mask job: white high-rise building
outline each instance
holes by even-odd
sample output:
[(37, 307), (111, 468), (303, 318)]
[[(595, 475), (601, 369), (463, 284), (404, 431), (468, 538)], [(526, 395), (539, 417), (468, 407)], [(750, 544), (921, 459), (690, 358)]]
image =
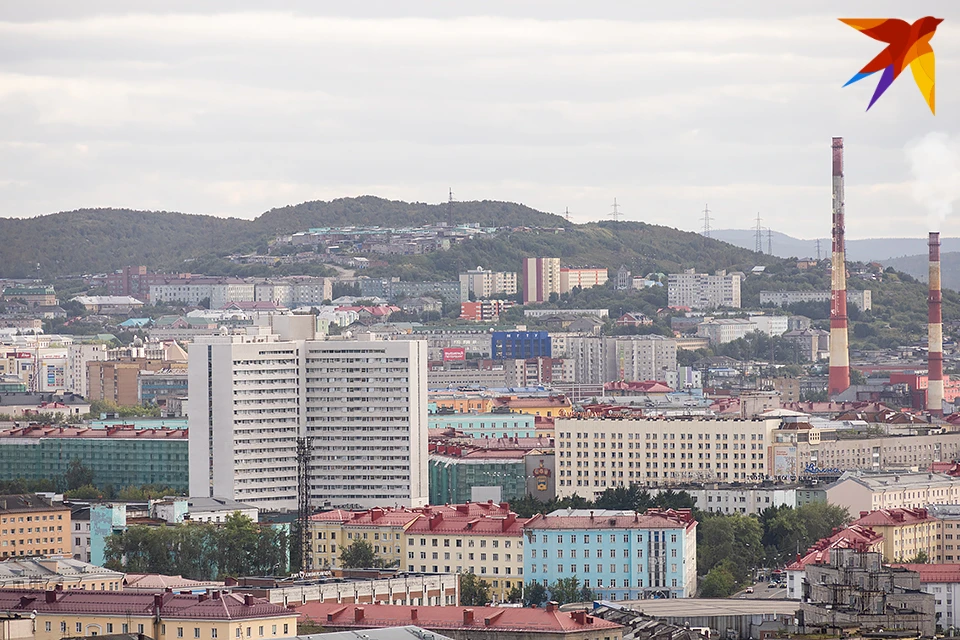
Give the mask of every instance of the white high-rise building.
[(583, 336), (566, 338), (565, 356), (575, 361), (574, 370), (575, 382), (582, 384), (598, 384), (621, 380), (632, 381), (665, 380), (667, 375), (677, 367), (676, 340), (657, 335), (640, 336), (621, 336), (617, 337)]
[(251, 327), (246, 335), (199, 336), (189, 350), (190, 495), (232, 498), (265, 509), (297, 509), (297, 438), (307, 437), (312, 444), (309, 468), (312, 503), (363, 508), (388, 505), (420, 506), (428, 502), (427, 439), (426, 343), (421, 341), (384, 341), (366, 337), (355, 340), (315, 340), (309, 326), (314, 316), (288, 316), (294, 320), (273, 319), (273, 327)]
[(105, 361), (107, 357), (107, 345), (102, 344), (70, 344), (67, 349), (67, 359), (65, 375), (65, 390), (86, 397), (88, 392), (87, 377), (87, 363), (95, 361)]
[(741, 304), (741, 274), (727, 274), (724, 270), (717, 271), (716, 275), (698, 274), (692, 268), (680, 273), (668, 275), (668, 305), (674, 307), (687, 307), (691, 309), (703, 309), (721, 307), (739, 308)]

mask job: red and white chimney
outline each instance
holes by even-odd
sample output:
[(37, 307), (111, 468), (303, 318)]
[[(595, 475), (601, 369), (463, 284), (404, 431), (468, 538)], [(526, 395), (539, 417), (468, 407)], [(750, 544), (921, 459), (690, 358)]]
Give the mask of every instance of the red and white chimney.
[(942, 416), (942, 404), (944, 396), (943, 371), (942, 307), (940, 256), (940, 240), (938, 232), (930, 232), (928, 244), (929, 248), (929, 285), (928, 308), (928, 369), (927, 410), (931, 415)]
[(848, 324), (846, 300), (845, 235), (844, 205), (843, 148), (843, 137), (833, 137), (832, 142), (832, 182), (833, 204), (832, 233), (832, 286), (830, 328), (830, 352), (828, 393), (831, 397), (848, 389), (850, 385), (850, 374), (848, 344)]

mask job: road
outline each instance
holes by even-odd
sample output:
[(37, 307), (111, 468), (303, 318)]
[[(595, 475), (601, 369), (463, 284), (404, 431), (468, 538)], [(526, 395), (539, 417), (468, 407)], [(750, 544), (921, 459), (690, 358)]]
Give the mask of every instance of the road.
[(787, 591), (785, 587), (769, 588), (769, 583), (763, 582), (752, 584), (753, 593), (746, 593), (745, 589), (734, 594), (731, 598), (748, 599), (785, 599), (787, 596)]

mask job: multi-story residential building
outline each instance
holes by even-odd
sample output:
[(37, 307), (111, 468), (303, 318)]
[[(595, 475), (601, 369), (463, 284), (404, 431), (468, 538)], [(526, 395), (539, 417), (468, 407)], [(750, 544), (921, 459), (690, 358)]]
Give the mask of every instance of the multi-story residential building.
[(438, 281), (434, 282), (402, 281), (398, 278), (382, 279), (363, 278), (359, 280), (361, 297), (377, 297), (389, 300), (410, 297), (419, 297), (428, 295), (437, 296), (452, 303), (461, 301), (461, 290), (459, 281)]
[(472, 269), (459, 275), (461, 302), (477, 299), (500, 297), (506, 298), (517, 294), (517, 272), (493, 272), (479, 267)]
[[(831, 302), (831, 291), (760, 291), (759, 296), (760, 305), (770, 305), (787, 306), (791, 304), (807, 302)], [(857, 307), (864, 312), (872, 309), (872, 294), (870, 290), (847, 289), (847, 302)]]
[(549, 301), (551, 294), (555, 293), (559, 295), (560, 291), (561, 270), (559, 258), (524, 258), (522, 262), (522, 272), (521, 276), (524, 304)]
[(758, 324), (749, 319), (739, 318), (717, 318), (704, 321), (697, 325), (697, 336), (707, 338), (710, 344), (715, 345), (724, 344), (744, 337), (759, 330)]
[(495, 360), (536, 358), (541, 357), (551, 357), (551, 345), (549, 333), (545, 331), (494, 331), (491, 335), (491, 357)]
[(140, 371), (137, 378), (137, 395), (138, 403), (144, 405), (150, 404), (163, 407), (168, 405), (170, 400), (178, 398), (186, 398), (188, 389), (188, 375), (186, 367), (176, 369), (164, 369), (155, 371), (145, 370)]
[(58, 304), (54, 288), (52, 286), (40, 285), (35, 286), (17, 286), (4, 288), (1, 298), (4, 303), (23, 301), (28, 307), (52, 307)]
[(584, 289), (602, 285), (606, 283), (608, 279), (608, 270), (605, 268), (580, 268), (562, 267), (560, 270), (560, 293), (567, 293), (578, 287)]
[(381, 341), (368, 334), (354, 340), (315, 340), (313, 316), (278, 316), (273, 319), (275, 334), (265, 327), (251, 327), (246, 335), (199, 336), (190, 349), (189, 377), (190, 473), (191, 495), (234, 498), (261, 508), (294, 509), (297, 505), (297, 438), (305, 438), (311, 443), (310, 474), (311, 495), (320, 504), (328, 502), (336, 506), (421, 505), (427, 501), (427, 420), (426, 345), (421, 341)]
[(765, 315), (751, 315), (748, 320), (757, 326), (756, 330), (770, 336), (780, 336), (787, 332), (789, 328), (789, 316)]
[(505, 385), (510, 388), (549, 386), (559, 383), (575, 383), (575, 360), (546, 357), (532, 358), (507, 360), (502, 361), (505, 377)]
[(430, 361), (439, 361), (444, 359), (443, 354), (445, 349), (463, 349), (465, 357), (471, 357), (489, 358), (491, 345), (490, 334), (486, 328), (459, 329), (447, 329), (423, 328), (408, 334), (401, 334), (394, 338), (398, 340), (425, 340), (428, 348), (428, 357)]
[(566, 357), (575, 360), (575, 382), (582, 384), (595, 384), (623, 380), (632, 381), (665, 380), (668, 372), (677, 370), (676, 350), (676, 341), (662, 336), (649, 335), (645, 336), (590, 336), (570, 337), (566, 339)]
[(254, 302), (272, 302), (279, 308), (292, 308), (294, 300), (294, 287), (291, 283), (283, 281), (264, 281), (254, 283)]
[(88, 396), (87, 381), (87, 362), (106, 361), (107, 353), (107, 348), (105, 344), (82, 344), (74, 343), (67, 346), (67, 364), (65, 374), (65, 387), (67, 392), (74, 393), (84, 397)]
[(280, 605), (274, 605), (249, 595), (215, 592), (196, 595), (181, 595), (170, 593), (146, 593), (107, 591), (63, 590), (0, 590), (0, 609), (9, 612), (22, 611), (25, 616), (34, 615), (34, 637), (38, 640), (56, 640), (69, 636), (89, 637), (95, 635), (142, 634), (158, 640), (169, 640), (186, 638), (232, 640), (236, 638), (248, 638), (255, 640), (290, 637), (296, 634), (298, 613)]
[(507, 411), (492, 413), (463, 413), (433, 412), (428, 415), (428, 424), (430, 429), (455, 430), (470, 438), (537, 438), (537, 430), (535, 416), (524, 413)]
[[(150, 286), (154, 284), (162, 284), (168, 281), (172, 276), (168, 274), (149, 273), (146, 266), (126, 266), (121, 269), (107, 275), (104, 279), (107, 295), (114, 296), (131, 296), (140, 300), (148, 300), (150, 291)], [(180, 273), (175, 277), (181, 277)]]
[(194, 305), (200, 305), (203, 301), (208, 301), (211, 309), (220, 309), (234, 302), (253, 302), (255, 298), (255, 283), (233, 278), (191, 277), (172, 277), (160, 283), (150, 285), (150, 302), (154, 304), (158, 302), (177, 302)]
[(586, 308), (566, 309), (535, 308), (533, 309), (523, 309), (524, 317), (533, 318), (541, 318), (555, 316), (562, 314), (563, 316), (572, 318), (579, 317), (593, 317), (603, 319), (609, 317), (609, 309), (590, 309)]
[(935, 616), (939, 627), (947, 629), (955, 628), (960, 620), (960, 564), (909, 564), (891, 564), (892, 568), (904, 569), (919, 574), (920, 588), (924, 592), (933, 596), (935, 601)]
[(305, 277), (301, 278), (293, 278), (289, 279), (292, 285), (293, 290), (292, 295), (292, 306), (309, 306), (320, 305), (325, 302), (333, 299), (332, 290), (333, 278), (319, 277)]
[[(787, 507), (796, 508), (814, 500), (805, 500), (797, 493), (802, 493), (803, 487), (784, 485), (756, 486), (739, 485), (714, 484), (710, 485), (695, 485), (681, 488), (692, 496), (696, 502), (697, 508), (702, 511), (726, 514), (736, 513), (745, 514), (759, 514), (769, 508)], [(821, 502), (827, 501), (823, 489), (807, 488), (812, 491), (817, 491)], [(651, 493), (655, 495), (665, 490), (652, 488)]]
[(97, 429), (32, 425), (0, 431), (0, 479), (7, 480), (23, 479), (36, 480), (63, 477), (72, 461), (78, 460), (93, 473), (95, 485), (119, 487), (150, 485), (162, 486), (177, 490), (187, 490), (188, 458), (188, 437), (186, 429), (136, 429), (131, 425)]
[(926, 509), (894, 508), (860, 513), (860, 517), (850, 524), (868, 527), (882, 536), (883, 540), (879, 549), (885, 562), (908, 562), (922, 554), (932, 562), (943, 562), (943, 544), (941, 531), (942, 523)]
[(558, 475), (557, 491), (560, 498), (577, 494), (591, 499), (606, 489), (634, 484), (671, 485), (694, 482), (760, 482), (769, 475), (766, 452), (778, 420), (634, 418), (592, 418), (577, 417), (555, 419)]
[(38, 495), (24, 494), (0, 496), (0, 557), (5, 558), (18, 556), (62, 556), (71, 554), (70, 525), (71, 509), (58, 502), (53, 502)]
[(675, 511), (654, 509), (642, 514), (633, 511), (587, 510), (560, 509), (547, 515), (538, 514), (525, 524), (523, 530), (526, 541), (524, 564), (525, 579), (539, 581), (547, 587), (559, 579), (575, 577), (605, 600), (626, 600), (693, 597), (697, 589), (696, 558), (696, 521), (688, 510)]
[(316, 568), (339, 567), (339, 556), (344, 547), (358, 540), (366, 540), (388, 564), (399, 563), (400, 568), (411, 572), (432, 573), (456, 573), (471, 572), (489, 583), (495, 600), (503, 600), (510, 590), (523, 582), (523, 539), (520, 530), (527, 519), (517, 518), (506, 503), (480, 502), (476, 503), (392, 509), (379, 507), (363, 512), (333, 511), (311, 515), (311, 566)]
[(120, 406), (135, 406), (140, 403), (139, 384), (140, 373), (146, 371), (154, 372), (167, 371), (186, 373), (187, 365), (186, 361), (168, 361), (143, 358), (130, 358), (122, 360), (88, 361), (87, 366), (87, 381), (88, 399), (111, 402)]
[(930, 505), (947, 505), (960, 504), (960, 478), (938, 473), (918, 473), (914, 472), (892, 473), (877, 473), (847, 472), (842, 475), (839, 480), (826, 488), (828, 502), (848, 509), (850, 513), (883, 509), (906, 508), (921, 508)]
[(461, 307), (460, 320), (464, 320), (474, 322), (496, 322), (505, 311), (515, 305), (511, 300), (495, 299), (491, 300), (487, 299), (470, 302), (462, 302)]
[(741, 304), (740, 287), (742, 278), (740, 274), (727, 274), (724, 270), (717, 271), (716, 275), (698, 274), (691, 268), (681, 273), (668, 275), (668, 304), (672, 307), (687, 307), (691, 309), (704, 309), (720, 307), (740, 308)]

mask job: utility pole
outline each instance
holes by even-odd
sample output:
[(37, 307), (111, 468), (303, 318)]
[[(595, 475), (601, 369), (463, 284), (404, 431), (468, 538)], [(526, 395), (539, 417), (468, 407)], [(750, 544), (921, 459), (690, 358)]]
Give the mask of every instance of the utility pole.
[(756, 218), (755, 241), (755, 252), (759, 254), (763, 254), (763, 246), (762, 239), (763, 229), (761, 225), (761, 217), (759, 211)]
[(710, 238), (711, 228), (710, 223), (712, 219), (710, 216), (711, 211), (705, 203), (705, 207), (702, 212), (703, 216), (703, 228), (702, 233), (706, 238)]

